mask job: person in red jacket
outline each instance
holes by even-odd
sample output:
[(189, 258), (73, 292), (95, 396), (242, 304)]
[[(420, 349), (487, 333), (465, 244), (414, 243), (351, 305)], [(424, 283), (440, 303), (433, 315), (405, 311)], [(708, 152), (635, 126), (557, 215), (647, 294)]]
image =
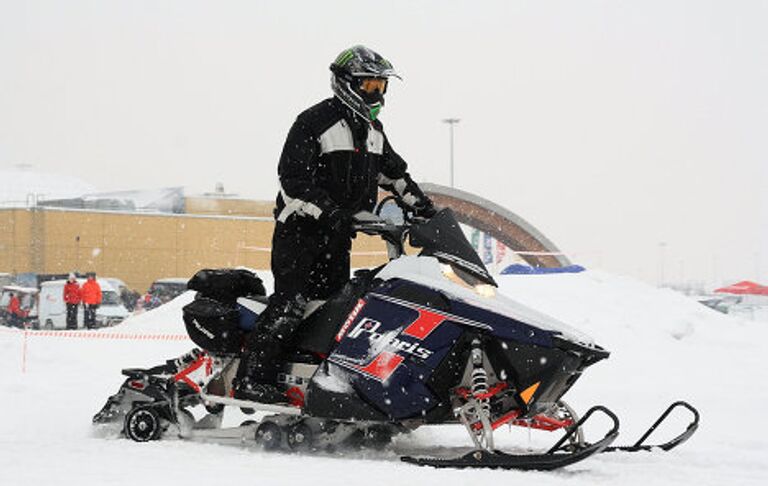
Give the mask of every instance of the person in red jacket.
[(22, 327), (22, 319), (25, 315), (21, 308), (20, 298), (15, 293), (11, 293), (9, 302), (7, 307), (7, 311), (9, 314), (9, 323), (11, 327)]
[(81, 302), (81, 289), (74, 274), (70, 273), (67, 283), (64, 285), (63, 296), (66, 307), (66, 325), (67, 329), (77, 329), (77, 318), (78, 308)]
[(83, 285), (81, 289), (81, 300), (85, 308), (84, 317), (85, 327), (92, 330), (96, 324), (96, 312), (102, 301), (102, 294), (101, 289), (96, 279), (96, 275), (93, 271), (87, 274), (87, 280)]

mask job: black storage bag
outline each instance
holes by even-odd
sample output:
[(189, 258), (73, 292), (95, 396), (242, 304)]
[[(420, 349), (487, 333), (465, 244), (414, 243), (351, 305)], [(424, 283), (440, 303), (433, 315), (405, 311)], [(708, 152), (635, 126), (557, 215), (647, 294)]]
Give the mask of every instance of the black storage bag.
[(263, 296), (267, 294), (261, 279), (252, 271), (245, 269), (205, 269), (197, 272), (189, 281), (187, 285), (189, 289), (198, 291), (204, 296), (224, 303), (234, 303), (238, 297), (253, 296)]
[(238, 306), (233, 303), (226, 303), (199, 295), (194, 301), (183, 307), (183, 317), (188, 335), (196, 345), (207, 351), (221, 354), (240, 353), (245, 333), (239, 326), (240, 314)]

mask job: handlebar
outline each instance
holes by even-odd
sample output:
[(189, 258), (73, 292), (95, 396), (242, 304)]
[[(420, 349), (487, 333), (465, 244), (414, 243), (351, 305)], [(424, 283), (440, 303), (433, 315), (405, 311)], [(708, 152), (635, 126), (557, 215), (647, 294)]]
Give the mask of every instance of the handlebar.
[(374, 236), (380, 236), (387, 244), (390, 258), (396, 258), (404, 253), (403, 243), (408, 230), (410, 227), (410, 222), (405, 222), (402, 224), (395, 224), (369, 212), (360, 212), (354, 215), (355, 221), (352, 226), (355, 231)]
[(355, 221), (352, 225), (352, 229), (372, 236), (380, 235), (400, 233), (406, 230), (411, 225), (407, 224), (396, 224), (386, 220), (374, 214), (364, 211), (362, 211), (354, 215)]

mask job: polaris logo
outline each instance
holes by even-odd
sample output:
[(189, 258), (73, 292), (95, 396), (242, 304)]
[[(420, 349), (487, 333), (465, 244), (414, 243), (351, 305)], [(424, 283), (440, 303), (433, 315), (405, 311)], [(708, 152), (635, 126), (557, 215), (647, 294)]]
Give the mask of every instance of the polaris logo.
[(213, 333), (206, 329), (198, 323), (197, 319), (193, 319), (192, 321), (196, 329), (210, 339), (214, 341), (215, 337)]
[(405, 341), (394, 336), (394, 333), (390, 333), (384, 334), (377, 331), (382, 326), (381, 322), (368, 318), (364, 318), (348, 333), (348, 338), (355, 339), (364, 334), (368, 334), (368, 338), (371, 343), (376, 343), (383, 339), (387, 341), (381, 341), (389, 348), (409, 354), (422, 359), (428, 359), (434, 352), (423, 347), (417, 342), (411, 342)]

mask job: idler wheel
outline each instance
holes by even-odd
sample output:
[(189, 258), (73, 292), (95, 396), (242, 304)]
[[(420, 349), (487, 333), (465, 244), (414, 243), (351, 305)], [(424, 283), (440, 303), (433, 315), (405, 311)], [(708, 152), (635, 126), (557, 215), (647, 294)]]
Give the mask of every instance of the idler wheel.
[(311, 428), (304, 423), (301, 422), (292, 426), (288, 429), (287, 440), (289, 446), (292, 450), (299, 451), (305, 451), (311, 449), (313, 440), (313, 434)]
[(276, 450), (280, 448), (282, 441), (283, 433), (280, 426), (272, 422), (264, 422), (256, 429), (255, 438), (256, 442), (266, 450)]
[(124, 431), (127, 437), (137, 442), (146, 442), (158, 439), (161, 433), (160, 420), (159, 416), (155, 410), (149, 407), (137, 407), (132, 410), (126, 415), (125, 422)]

